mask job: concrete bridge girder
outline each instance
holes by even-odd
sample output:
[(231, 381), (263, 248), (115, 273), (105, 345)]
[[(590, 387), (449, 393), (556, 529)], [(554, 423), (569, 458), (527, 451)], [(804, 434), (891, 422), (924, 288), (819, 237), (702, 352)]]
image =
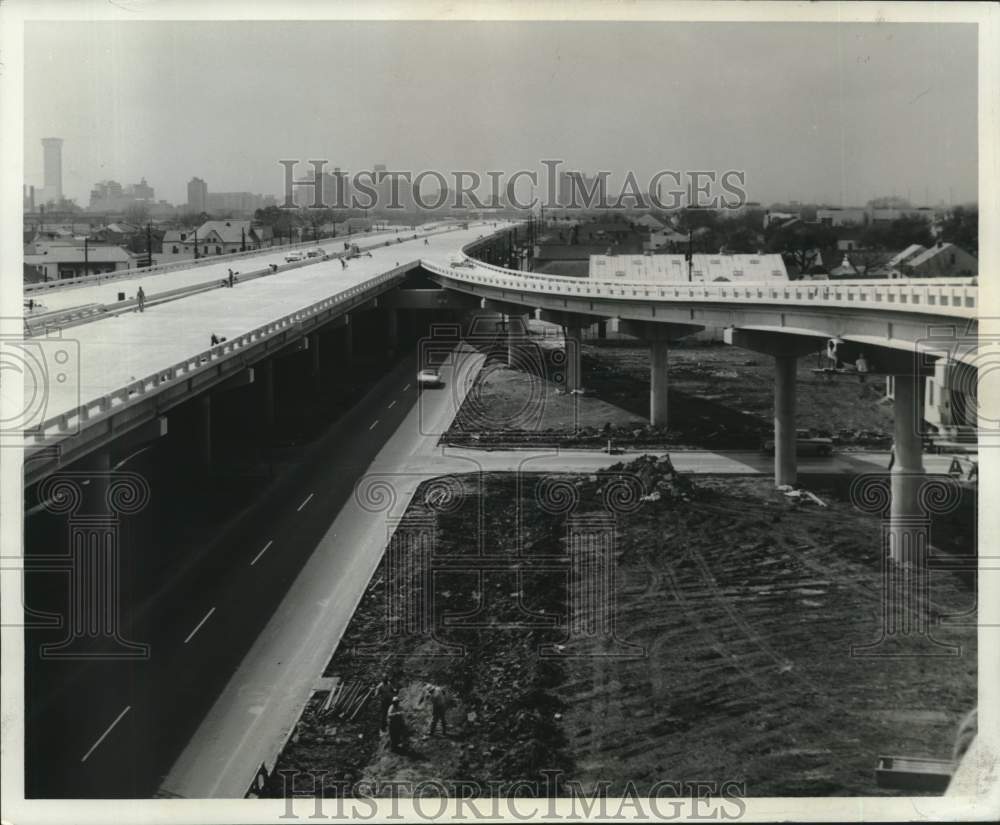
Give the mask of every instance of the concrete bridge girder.
[[(689, 324), (711, 327), (761, 328), (782, 329), (830, 338), (884, 339), (888, 348), (911, 350), (915, 342), (927, 339), (935, 330), (954, 323), (939, 316), (890, 311), (885, 308), (845, 307), (814, 308), (806, 305), (690, 302), (670, 303), (640, 299), (524, 292), (466, 282), (433, 272), (430, 277), (448, 288), (481, 296), (488, 302), (498, 301), (523, 307), (537, 307), (544, 311), (558, 312), (587, 317), (593, 320), (615, 317), (626, 320)], [(975, 335), (973, 323), (967, 330), (963, 321), (960, 334)]]
[(492, 299), (483, 299), (482, 304), (483, 308), (487, 311), (501, 314), (521, 317), (534, 314), (534, 307), (531, 305), (514, 303)]
[(483, 299), (461, 292), (442, 288), (440, 289), (397, 289), (384, 295), (382, 301), (382, 307), (389, 308), (419, 310), (456, 309), (471, 309), (480, 308)]

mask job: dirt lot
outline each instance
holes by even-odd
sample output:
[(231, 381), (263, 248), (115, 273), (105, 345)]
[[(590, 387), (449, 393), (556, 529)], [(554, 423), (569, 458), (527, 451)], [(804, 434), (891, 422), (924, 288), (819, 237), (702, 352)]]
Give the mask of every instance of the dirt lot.
[[(564, 394), (561, 381), (560, 338), (537, 338), (534, 344), (544, 355), (546, 365), (543, 374), (505, 368), (505, 351), (494, 351), (445, 440), (454, 444), (478, 445), (519, 443), (604, 446), (609, 436), (616, 444), (727, 449), (755, 448), (771, 433), (773, 413), (773, 359), (723, 344), (680, 342), (670, 349), (669, 424), (667, 429), (649, 427), (649, 348), (633, 340), (590, 339), (584, 342), (582, 355), (585, 395)], [(798, 425), (834, 437), (839, 446), (888, 447), (891, 440), (891, 407), (884, 399), (884, 381), (875, 377), (862, 385), (854, 378), (829, 379), (811, 372), (819, 363), (815, 356), (799, 359), (798, 390)], [(533, 392), (536, 399), (529, 410), (524, 405)]]
[[(827, 506), (777, 493), (767, 478), (672, 478), (651, 458), (620, 471), (639, 474), (652, 500), (613, 496), (615, 472), (591, 477), (463, 476), (461, 490), (443, 504), (417, 495), (404, 523), (430, 532), (434, 575), (417, 579), (408, 596), (434, 604), (433, 634), (426, 631), (386, 637), (387, 621), (414, 617), (387, 614), (387, 567), (379, 568), (326, 673), (367, 690), (391, 669), (413, 736), (409, 751), (393, 754), (379, 733), (377, 703), (371, 699), (352, 720), (321, 712), (327, 691), (316, 692), (281, 757), (277, 769), (326, 770), (326, 781), (534, 780), (547, 769), (589, 790), (601, 779), (612, 782), (610, 796), (631, 780), (640, 793), (656, 780), (745, 782), (748, 796), (890, 794), (876, 787), (873, 770), (878, 755), (950, 756), (956, 724), (976, 702), (976, 643), (974, 627), (936, 627), (936, 639), (963, 646), (956, 658), (884, 658), (851, 656), (850, 646), (878, 639), (880, 625), (879, 522), (839, 499), (835, 485), (814, 487)], [(619, 519), (614, 557), (616, 633), (630, 657), (614, 658), (624, 648), (606, 639), (586, 642), (567, 633), (567, 517), (604, 513), (607, 499), (630, 511)], [(945, 615), (974, 609), (973, 586), (949, 573), (934, 573), (931, 592), (935, 613)], [(425, 682), (442, 684), (452, 698), (448, 736), (425, 736), (431, 712), (420, 696)], [(969, 552), (974, 545), (974, 502), (964, 502), (965, 517), (935, 526), (931, 536), (947, 533), (951, 550)], [(445, 616), (466, 615), (466, 627), (445, 626)], [(444, 656), (454, 644), (464, 646), (462, 655)], [(474, 573), (487, 556), (492, 570)], [(559, 617), (559, 627), (544, 626), (549, 617)], [(541, 655), (545, 643), (563, 646)]]

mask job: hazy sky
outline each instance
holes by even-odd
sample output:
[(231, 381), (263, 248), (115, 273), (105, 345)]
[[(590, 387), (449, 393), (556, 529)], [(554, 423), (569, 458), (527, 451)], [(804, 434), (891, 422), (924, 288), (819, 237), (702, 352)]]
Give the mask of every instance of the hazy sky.
[(94, 181), (110, 177), (128, 185), (144, 175), (161, 199), (184, 203), (187, 181), (197, 174), (215, 191), (280, 192), (283, 183), (280, 158), (322, 158), (351, 171), (382, 162), (395, 169), (538, 169), (543, 158), (564, 158), (572, 168), (650, 175), (660, 169), (746, 170), (748, 198), (765, 202), (790, 198), (851, 204), (884, 194), (908, 195), (914, 202), (974, 200), (977, 192), (977, 40), (973, 24), (423, 23), (330, 22), (60, 23), (26, 22), (25, 180), (42, 184), (41, 137), (63, 137), (64, 191), (85, 206)]

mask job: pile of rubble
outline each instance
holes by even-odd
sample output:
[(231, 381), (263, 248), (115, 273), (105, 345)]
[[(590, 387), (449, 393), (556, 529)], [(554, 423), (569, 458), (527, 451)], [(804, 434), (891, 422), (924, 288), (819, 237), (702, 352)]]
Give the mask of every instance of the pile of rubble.
[[(599, 474), (605, 486), (611, 478), (621, 478), (638, 483), (642, 502), (653, 502), (665, 499), (686, 501), (704, 494), (694, 483), (690, 475), (683, 475), (677, 472), (673, 465), (669, 455), (656, 456), (643, 455), (631, 461), (616, 464)], [(596, 491), (601, 494), (603, 487)]]

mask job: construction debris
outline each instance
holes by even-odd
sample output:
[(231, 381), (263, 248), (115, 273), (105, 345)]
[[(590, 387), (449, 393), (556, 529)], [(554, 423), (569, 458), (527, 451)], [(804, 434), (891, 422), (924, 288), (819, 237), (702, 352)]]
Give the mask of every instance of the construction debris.
[(375, 691), (373, 687), (367, 688), (359, 681), (353, 681), (346, 683), (337, 680), (337, 684), (331, 690), (322, 707), (322, 714), (346, 720), (354, 719)]

